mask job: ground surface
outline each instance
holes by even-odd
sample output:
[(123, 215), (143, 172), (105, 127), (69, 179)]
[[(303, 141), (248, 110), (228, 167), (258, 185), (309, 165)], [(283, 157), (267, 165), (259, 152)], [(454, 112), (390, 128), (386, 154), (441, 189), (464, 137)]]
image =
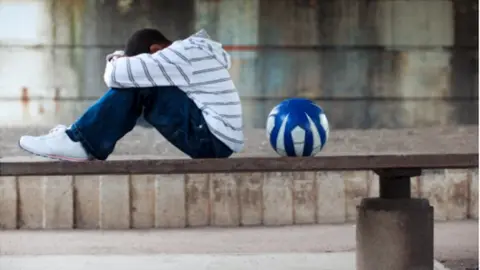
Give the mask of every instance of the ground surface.
[[(357, 154), (390, 153), (455, 153), (478, 152), (478, 126), (466, 126), (464, 127), (454, 127), (411, 129), (389, 130), (340, 130), (332, 131), (326, 146), (321, 153), (326, 155), (333, 154), (353, 153)], [(161, 136), (155, 130), (146, 128), (136, 127), (133, 131), (120, 140), (115, 149), (114, 155), (152, 155), (186, 157), (174, 148)], [(0, 127), (0, 157), (23, 156), (32, 156), (17, 147), (19, 137), (26, 134), (31, 135), (40, 135), (49, 131), (49, 127)], [(259, 155), (265, 156), (270, 155), (277, 156), (267, 141), (264, 130), (249, 130), (245, 132), (246, 141), (244, 150), (240, 155), (246, 156)]]
[(464, 260), (455, 260), (441, 261), (442, 264), (446, 267), (452, 270), (478, 270), (478, 260), (476, 259), (466, 259)]
[[(262, 228), (243, 228), (221, 229), (217, 228), (178, 230), (118, 231), (4, 231), (0, 232), (0, 269), (10, 269), (1, 267), (2, 261), (5, 267), (10, 260), (9, 266), (20, 263), (37, 265), (37, 263), (60, 262), (62, 257), (47, 257), (43, 255), (97, 255), (88, 257), (76, 257), (79, 260), (90, 260), (92, 264), (99, 265), (113, 259), (110, 255), (123, 255), (117, 260), (141, 259), (133, 256), (145, 256), (163, 254), (159, 257), (145, 257), (145, 261), (171, 263), (184, 261), (186, 255), (203, 255), (189, 258), (194, 262), (207, 261), (221, 266), (227, 255), (255, 255), (268, 254), (260, 260), (250, 257), (250, 264), (262, 265), (269, 261), (274, 265), (274, 259), (279, 257), (285, 266), (304, 261), (313, 263), (317, 262), (338, 263), (338, 270), (351, 268), (355, 246), (355, 227), (349, 223), (341, 225), (326, 225)], [(478, 266), (478, 223), (471, 221), (435, 223), (435, 258), (454, 270), (464, 270)], [(338, 252), (349, 252), (328, 257), (323, 255), (315, 257), (313, 253), (331, 254)], [(238, 264), (246, 263), (239, 258)], [(63, 257), (70, 260), (75, 257)], [(19, 269), (37, 269), (28, 267)], [(165, 255), (177, 255), (169, 257)]]

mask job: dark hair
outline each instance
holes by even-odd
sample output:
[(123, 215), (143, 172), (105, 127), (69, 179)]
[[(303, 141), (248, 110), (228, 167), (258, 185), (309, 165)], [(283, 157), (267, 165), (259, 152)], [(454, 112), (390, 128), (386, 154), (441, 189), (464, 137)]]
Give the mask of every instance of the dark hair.
[(125, 52), (126, 56), (133, 56), (144, 53), (150, 53), (150, 46), (154, 44), (169, 44), (171, 43), (159, 30), (146, 28), (137, 31), (134, 33), (132, 35), (128, 40), (125, 47)]

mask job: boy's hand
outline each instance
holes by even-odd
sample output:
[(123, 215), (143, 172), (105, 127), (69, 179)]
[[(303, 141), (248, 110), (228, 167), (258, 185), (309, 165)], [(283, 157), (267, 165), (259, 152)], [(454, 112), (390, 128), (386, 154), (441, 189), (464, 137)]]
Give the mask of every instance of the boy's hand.
[(121, 57), (124, 57), (125, 55), (124, 51), (119, 50), (117, 51), (116, 51), (110, 54), (108, 54), (106, 58), (107, 62), (109, 62), (117, 59)]

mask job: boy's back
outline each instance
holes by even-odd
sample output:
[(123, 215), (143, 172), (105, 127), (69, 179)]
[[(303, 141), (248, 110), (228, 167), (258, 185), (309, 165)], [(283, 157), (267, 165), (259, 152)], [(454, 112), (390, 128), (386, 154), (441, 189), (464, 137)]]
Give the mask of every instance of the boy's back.
[(193, 68), (193, 73), (192, 82), (190, 86), (181, 87), (202, 111), (206, 121), (213, 134), (230, 147), (237, 152), (243, 147), (243, 131), (242, 110), (239, 95), (228, 71), (231, 65), (230, 57), (223, 49), (221, 45), (208, 39), (192, 37), (182, 43), (191, 43), (185, 47)]

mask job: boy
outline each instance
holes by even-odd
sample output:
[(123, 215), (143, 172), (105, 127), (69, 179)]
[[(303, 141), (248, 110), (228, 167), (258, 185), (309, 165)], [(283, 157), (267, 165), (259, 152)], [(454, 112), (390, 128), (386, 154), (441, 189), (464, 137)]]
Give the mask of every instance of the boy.
[(113, 152), (116, 142), (133, 129), (139, 116), (143, 113), (145, 120), (158, 130), (167, 140), (191, 158), (227, 158), (234, 152), (242, 151), (244, 143), (241, 105), (238, 93), (228, 71), (231, 65), (230, 57), (223, 49), (221, 44), (211, 40), (207, 33), (203, 30), (182, 41), (171, 42), (156, 29), (143, 29), (134, 33), (127, 42), (124, 52), (118, 51), (108, 55), (104, 79), (110, 90), (94, 104), (70, 127), (60, 125), (51, 130), (48, 134), (41, 136), (22, 136), (19, 141), (20, 148), (40, 156), (69, 161), (105, 160)]

